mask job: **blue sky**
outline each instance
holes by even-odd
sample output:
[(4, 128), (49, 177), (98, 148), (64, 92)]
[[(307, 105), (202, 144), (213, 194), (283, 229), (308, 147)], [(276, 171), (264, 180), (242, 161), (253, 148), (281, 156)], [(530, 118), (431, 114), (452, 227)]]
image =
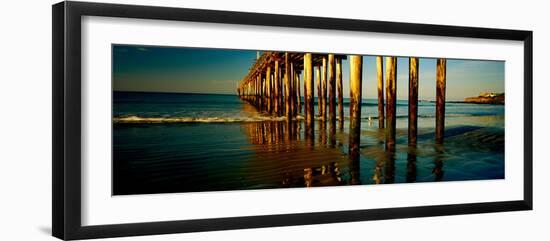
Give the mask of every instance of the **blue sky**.
[[(235, 94), (236, 85), (246, 74), (256, 58), (256, 51), (243, 50), (210, 49), (196, 48), (164, 47), (113, 45), (113, 89), (119, 91), (181, 92), (186, 93), (204, 93)], [(447, 59), (447, 100), (462, 100), (466, 97), (475, 96), (482, 92), (504, 92), (504, 61), (460, 60)], [(433, 100), (435, 96), (435, 78), (436, 60), (429, 58), (420, 58), (419, 71), (419, 98), (425, 100)], [(363, 56), (363, 98), (376, 98), (377, 93), (376, 72), (376, 62), (374, 56)], [(408, 58), (399, 56), (397, 68), (397, 91), (398, 99), (407, 99), (408, 93)], [(343, 60), (343, 85), (345, 97), (349, 97), (349, 60)]]

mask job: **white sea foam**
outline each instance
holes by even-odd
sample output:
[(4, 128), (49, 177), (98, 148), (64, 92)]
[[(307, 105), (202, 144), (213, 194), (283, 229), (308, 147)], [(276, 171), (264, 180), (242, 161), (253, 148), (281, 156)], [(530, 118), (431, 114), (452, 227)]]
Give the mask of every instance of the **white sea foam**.
[(252, 122), (275, 121), (282, 121), (286, 120), (286, 117), (277, 117), (261, 116), (239, 117), (148, 117), (130, 116), (125, 117), (114, 117), (113, 120), (114, 123), (221, 123), (244, 122)]
[[(243, 116), (209, 117), (182, 117), (172, 116), (150, 117), (142, 117), (134, 115), (130, 116), (123, 116), (113, 117), (113, 123), (137, 123), (135, 124), (144, 123), (240, 123), (253, 122), (276, 121), (285, 121), (287, 118), (283, 116), (276, 117), (276, 116), (259, 115)], [(473, 115), (467, 114), (446, 114), (446, 117), (467, 117)], [(360, 119), (370, 122), (379, 118), (376, 116), (367, 116)], [(306, 118), (302, 115), (298, 115), (292, 119), (300, 121)], [(419, 115), (419, 118), (434, 118), (436, 115)], [(320, 116), (316, 115), (313, 119), (317, 120), (323, 120)], [(407, 116), (397, 116), (398, 119), (403, 118), (407, 118)], [(349, 116), (345, 116), (343, 120), (349, 120)], [(340, 120), (338, 116), (336, 120)]]

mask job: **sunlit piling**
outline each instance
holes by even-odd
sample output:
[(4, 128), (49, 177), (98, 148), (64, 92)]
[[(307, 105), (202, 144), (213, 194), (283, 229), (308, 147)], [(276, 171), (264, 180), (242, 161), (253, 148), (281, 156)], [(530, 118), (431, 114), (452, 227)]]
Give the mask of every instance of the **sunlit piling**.
[(327, 68), (328, 72), (327, 86), (328, 96), (328, 120), (331, 124), (335, 126), (336, 122), (336, 85), (335, 62), (335, 58), (334, 54), (329, 54), (328, 57), (328, 64)]
[(292, 119), (293, 118), (295, 117), (297, 112), (296, 107), (297, 109), (296, 98), (296, 83), (295, 76), (296, 76), (294, 68), (294, 63), (292, 62), (290, 62), (290, 94), (290, 101), (291, 101), (290, 105), (291, 111), (290, 109), (291, 115)]
[(284, 76), (285, 90), (285, 113), (288, 121), (292, 120), (291, 97), (291, 79), (290, 81), (291, 75), (291, 71), (289, 58), (289, 54), (285, 52), (285, 72)]
[(284, 79), (283, 72), (283, 68), (281, 68), (282, 66), (279, 68), (279, 72), (278, 74), (279, 78), (278, 80), (279, 88), (278, 95), (279, 109), (278, 116), (280, 116), (284, 115), (285, 111), (284, 110), (285, 107), (283, 101), (284, 103), (284, 91), (285, 87), (284, 86), (284, 82), (283, 77)]
[(339, 129), (343, 129), (344, 118), (343, 103), (343, 99), (342, 70), (342, 59), (340, 56), (336, 56), (336, 77), (338, 100), (338, 111)]
[(436, 120), (435, 139), (437, 143), (443, 143), (444, 135), (445, 110), (445, 102), (446, 80), (446, 59), (438, 59), (436, 69)]
[(321, 105), (321, 111), (320, 109), (321, 119), (326, 122), (327, 116), (327, 66), (327, 58), (326, 56), (322, 56), (322, 60), (321, 83), (322, 81), (321, 88), (321, 95), (320, 93), (321, 101), (320, 99)]
[(274, 112), (278, 115), (280, 115), (280, 101), (279, 103), (280, 95), (279, 97), (280, 91), (280, 77), (279, 72), (280, 74), (279, 67), (279, 61), (277, 60), (275, 60), (274, 67), (274, 83), (275, 81), (274, 88)]
[(296, 85), (297, 97), (296, 101), (297, 107), (297, 114), (300, 113), (302, 113), (301, 106), (301, 92), (300, 75), (298, 71), (296, 71), (295, 75)]
[(360, 132), (361, 112), (362, 78), (362, 56), (352, 55), (350, 58), (350, 114), (349, 137), (349, 153), (351, 166), (356, 168), (350, 168), (350, 185), (360, 184), (359, 175), (360, 145)]
[(352, 159), (359, 159), (360, 132), (361, 120), (362, 76), (362, 56), (358, 55), (351, 55), (350, 58), (350, 116), (349, 139), (349, 154)]
[(266, 70), (267, 94), (267, 102), (266, 100), (267, 106), (267, 111), (270, 113), (272, 113), (273, 101), (272, 86), (271, 67), (269, 66), (268, 65)]
[(303, 58), (304, 64), (303, 63), (304, 69), (304, 82), (306, 86), (305, 98), (305, 108), (307, 109), (305, 121), (305, 127), (306, 125), (305, 131), (307, 136), (313, 136), (314, 130), (313, 131), (314, 123), (314, 112), (313, 107), (314, 109), (313, 96), (313, 62), (311, 53), (306, 53)]
[(304, 119), (307, 115), (307, 110), (308, 112), (307, 108), (309, 107), (306, 106), (307, 90), (307, 84), (305, 80), (305, 70), (304, 72), (303, 78), (304, 80), (303, 88), (304, 104), (303, 110), (304, 114)]
[(418, 122), (417, 118), (418, 112), (418, 88), (419, 84), (418, 80), (419, 76), (418, 77), (419, 62), (418, 58), (409, 58), (409, 88), (408, 111), (408, 145), (416, 145), (417, 141), (417, 130)]
[(317, 95), (317, 101), (319, 116), (322, 117), (322, 103), (323, 105), (322, 98), (322, 92), (321, 88), (322, 83), (321, 78), (321, 66), (317, 66), (316, 69), (316, 77)]
[(394, 150), (395, 146), (396, 128), (396, 104), (397, 102), (396, 97), (397, 79), (396, 81), (397, 65), (397, 57), (386, 57), (386, 96), (387, 100), (386, 113), (386, 150)]
[(381, 129), (385, 127), (385, 119), (384, 100), (384, 81), (383, 74), (384, 76), (383, 67), (383, 60), (382, 56), (377, 56), (376, 59), (377, 75), (378, 107), (378, 125)]

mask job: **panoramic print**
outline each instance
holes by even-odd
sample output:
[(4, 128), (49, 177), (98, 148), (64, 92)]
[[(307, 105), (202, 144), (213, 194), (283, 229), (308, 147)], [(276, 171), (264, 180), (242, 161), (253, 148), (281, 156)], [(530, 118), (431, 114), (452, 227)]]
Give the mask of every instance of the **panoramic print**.
[(247, 50), (125, 45), (112, 45), (112, 161), (113, 195), (118, 195), (311, 187), (500, 179), (504, 178), (505, 97), (503, 61), (391, 56)]

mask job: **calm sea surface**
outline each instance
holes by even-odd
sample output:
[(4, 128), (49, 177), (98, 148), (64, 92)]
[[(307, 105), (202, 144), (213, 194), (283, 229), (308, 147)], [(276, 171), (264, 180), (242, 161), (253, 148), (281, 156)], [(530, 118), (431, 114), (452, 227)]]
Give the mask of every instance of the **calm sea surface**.
[(351, 160), (348, 155), (348, 100), (344, 99), (345, 125), (333, 128), (321, 121), (315, 121), (315, 133), (313, 139), (305, 138), (303, 121), (286, 122), (284, 118), (275, 118), (257, 112), (255, 108), (233, 95), (151, 93), (133, 92), (113, 92), (113, 195), (258, 189), (267, 188), (300, 187), (370, 184), (497, 179), (504, 179), (504, 106), (455, 103), (446, 103), (445, 140), (443, 145), (434, 144), (435, 107), (433, 102), (419, 102), (418, 144), (415, 149), (407, 146), (407, 101), (397, 101), (397, 141), (395, 154), (384, 152), (384, 131), (378, 128), (376, 100), (364, 99), (362, 107), (361, 140), (361, 154), (359, 160)]

